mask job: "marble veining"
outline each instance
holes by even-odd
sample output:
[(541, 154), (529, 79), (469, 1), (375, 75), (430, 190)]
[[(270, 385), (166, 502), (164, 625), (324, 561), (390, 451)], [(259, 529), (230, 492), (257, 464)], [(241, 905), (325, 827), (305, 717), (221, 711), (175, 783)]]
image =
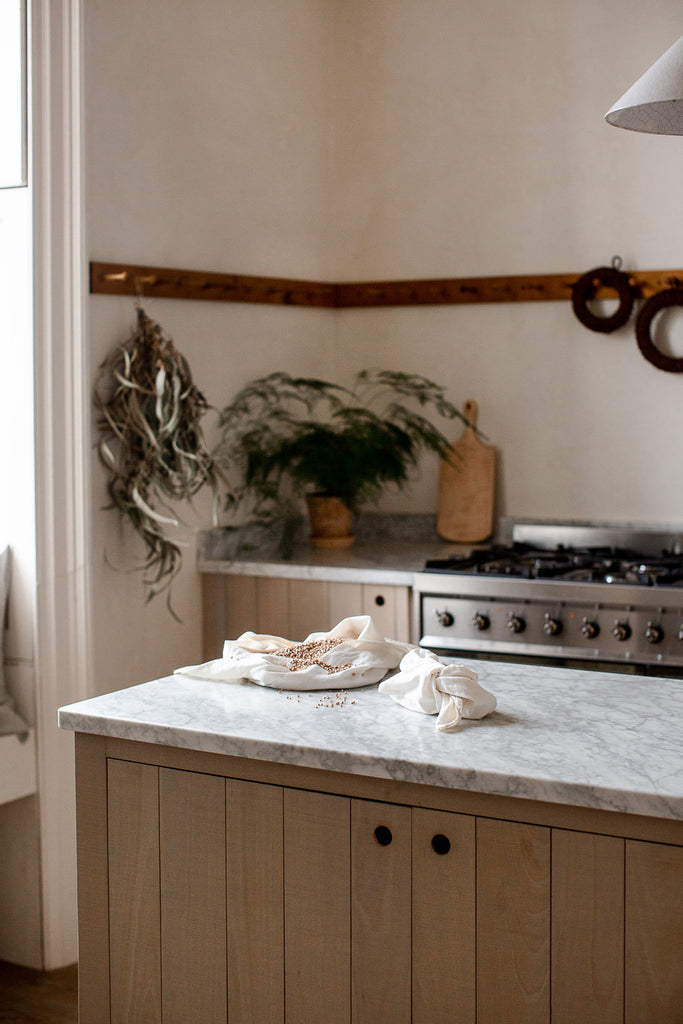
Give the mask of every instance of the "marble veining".
[(221, 529), (204, 531), (200, 538), (197, 562), (198, 571), (205, 573), (262, 576), (412, 586), (414, 573), (422, 570), (427, 559), (447, 556), (454, 553), (468, 554), (472, 546), (444, 541), (436, 534), (436, 517), (428, 515), (363, 513), (356, 518), (354, 529), (356, 541), (352, 548), (340, 550), (319, 550), (311, 547), (305, 527), (298, 530), (293, 548), (286, 558), (278, 549), (278, 543), (272, 537), (248, 534), (241, 547), (239, 535)]
[(462, 660), (478, 673), (480, 683), (497, 696), (498, 709), (481, 721), (464, 721), (453, 733), (436, 733), (434, 717), (407, 711), (372, 686), (360, 690), (306, 693), (277, 691), (248, 683), (216, 683), (171, 676), (60, 708), (59, 721), (62, 728), (193, 749), (411, 782), (683, 820), (683, 681), (567, 669)]

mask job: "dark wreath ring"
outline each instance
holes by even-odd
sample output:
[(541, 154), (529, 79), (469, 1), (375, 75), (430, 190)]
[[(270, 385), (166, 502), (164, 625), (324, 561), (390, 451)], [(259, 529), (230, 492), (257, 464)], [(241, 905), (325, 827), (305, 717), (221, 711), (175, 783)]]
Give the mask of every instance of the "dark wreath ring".
[[(609, 333), (624, 325), (630, 317), (634, 301), (634, 293), (628, 274), (614, 267), (600, 267), (583, 274), (572, 286), (572, 303), (575, 315), (589, 329), (603, 333)], [(610, 317), (598, 317), (588, 309), (587, 304), (594, 296), (596, 291), (601, 285), (616, 291), (619, 298), (619, 307)]]
[(654, 317), (660, 310), (673, 306), (683, 306), (683, 288), (673, 287), (659, 292), (650, 297), (643, 305), (636, 320), (636, 337), (638, 346), (643, 356), (656, 367), (665, 371), (677, 373), (683, 372), (683, 357), (677, 358), (667, 355), (655, 346), (651, 336), (651, 328)]

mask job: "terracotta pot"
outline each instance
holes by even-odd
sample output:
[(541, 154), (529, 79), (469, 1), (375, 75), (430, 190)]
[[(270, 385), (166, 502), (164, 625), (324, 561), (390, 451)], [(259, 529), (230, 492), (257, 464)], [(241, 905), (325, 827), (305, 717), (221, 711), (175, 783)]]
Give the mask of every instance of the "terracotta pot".
[(356, 538), (351, 534), (352, 512), (339, 498), (313, 494), (306, 497), (311, 529), (310, 543), (313, 547), (324, 548), (339, 548), (350, 547)]

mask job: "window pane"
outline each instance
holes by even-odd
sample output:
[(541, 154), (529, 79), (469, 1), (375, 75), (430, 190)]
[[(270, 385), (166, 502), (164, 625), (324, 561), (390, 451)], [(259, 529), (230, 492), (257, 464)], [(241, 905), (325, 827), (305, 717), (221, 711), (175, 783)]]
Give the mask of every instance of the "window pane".
[(25, 0), (0, 0), (0, 188), (15, 187), (26, 184), (26, 140), (25, 136), (26, 108), (25, 13)]

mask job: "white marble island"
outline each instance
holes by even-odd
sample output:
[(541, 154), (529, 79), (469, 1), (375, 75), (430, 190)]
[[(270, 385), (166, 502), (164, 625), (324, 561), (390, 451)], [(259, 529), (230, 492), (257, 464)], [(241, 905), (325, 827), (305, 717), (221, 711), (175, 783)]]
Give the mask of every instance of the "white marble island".
[(250, 684), (208, 683), (176, 675), (75, 704), (60, 710), (60, 726), (77, 731), (275, 762), (423, 784), (683, 820), (683, 681), (564, 669), (469, 661), (480, 681), (499, 701), (495, 712), (479, 722), (463, 721), (454, 734), (436, 733), (433, 718), (404, 710), (374, 687), (346, 691), (341, 699), (325, 693), (289, 694)]
[(495, 713), (447, 733), (436, 732), (435, 718), (406, 711), (375, 689), (296, 693), (172, 676), (60, 709), (60, 725), (78, 732), (79, 865), (82, 936), (82, 1021), (162, 1020), (185, 1020), (199, 998), (201, 1021), (337, 1021), (474, 1022), (623, 1021), (643, 1023), (681, 1020), (683, 925), (683, 681), (471, 661), (498, 704)]

